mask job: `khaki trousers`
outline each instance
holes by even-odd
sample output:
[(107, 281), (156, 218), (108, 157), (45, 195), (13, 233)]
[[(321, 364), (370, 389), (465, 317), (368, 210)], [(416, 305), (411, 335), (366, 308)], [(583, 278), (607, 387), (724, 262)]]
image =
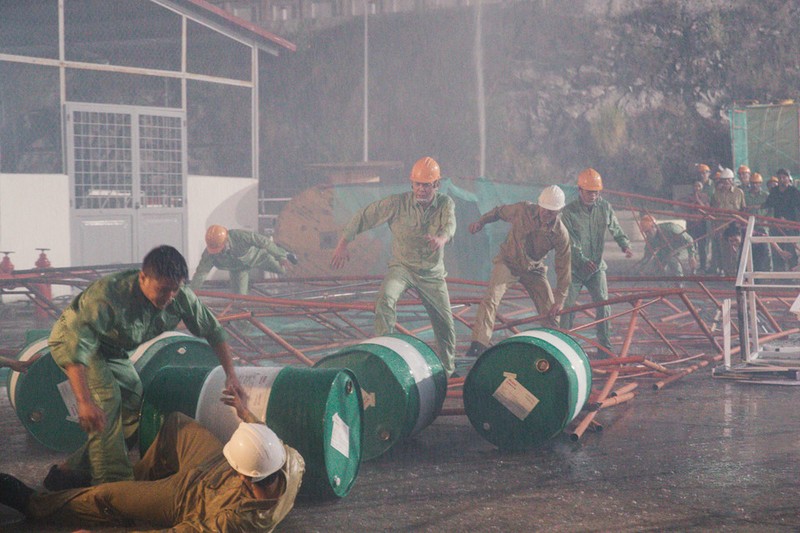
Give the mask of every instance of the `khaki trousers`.
[[(497, 309), (505, 293), (510, 285), (517, 282), (521, 283), (533, 302), (539, 314), (548, 313), (554, 302), (554, 298), (551, 287), (546, 276), (546, 269), (530, 271), (521, 276), (515, 276), (503, 262), (496, 262), (493, 267), (488, 284), (476, 316), (475, 323), (472, 330), (472, 340), (489, 347), (495, 323)], [(557, 321), (549, 319), (542, 324), (546, 325), (557, 326)]]

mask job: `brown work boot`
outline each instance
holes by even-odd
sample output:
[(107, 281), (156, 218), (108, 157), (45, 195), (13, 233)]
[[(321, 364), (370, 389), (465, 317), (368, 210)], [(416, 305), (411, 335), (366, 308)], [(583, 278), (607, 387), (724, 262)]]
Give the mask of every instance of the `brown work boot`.
[(465, 357), (477, 357), (481, 355), (488, 347), (477, 341), (472, 341), (468, 350), (465, 355)]
[(52, 465), (46, 477), (43, 482), (43, 486), (50, 491), (55, 491), (86, 487), (91, 486), (91, 476), (85, 473), (60, 468), (59, 465)]

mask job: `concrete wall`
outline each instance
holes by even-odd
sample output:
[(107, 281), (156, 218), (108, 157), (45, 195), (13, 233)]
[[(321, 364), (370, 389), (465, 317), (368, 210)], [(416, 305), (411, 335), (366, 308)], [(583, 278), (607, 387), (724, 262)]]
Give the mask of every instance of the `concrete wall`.
[[(53, 267), (71, 267), (70, 205), (69, 179), (67, 175), (0, 174), (0, 250), (14, 250), (11, 258), (17, 270), (33, 269), (39, 253), (35, 248), (51, 248), (47, 253)], [(190, 176), (187, 180), (187, 209), (188, 247), (184, 252), (192, 274), (203, 251), (205, 230), (208, 225), (216, 223), (233, 228), (240, 228), (258, 231), (257, 180), (250, 178), (240, 178), (201, 176)]]
[[(40, 253), (35, 248), (50, 248), (47, 252), (52, 267), (65, 267), (70, 265), (69, 204), (69, 180), (67, 175), (55, 174), (36, 175), (32, 174), (0, 174), (0, 250), (15, 251), (10, 257), (17, 270), (33, 269)], [(54, 287), (53, 293), (55, 296), (67, 294), (69, 289)]]

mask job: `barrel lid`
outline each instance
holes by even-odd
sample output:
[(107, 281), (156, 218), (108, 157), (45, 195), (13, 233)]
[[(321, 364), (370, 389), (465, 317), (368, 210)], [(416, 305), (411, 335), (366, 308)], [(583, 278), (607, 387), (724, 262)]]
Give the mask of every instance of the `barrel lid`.
[(298, 450), (306, 462), (306, 473), (301, 491), (314, 496), (326, 498), (346, 496), (352, 488), (359, 470), (362, 454), (362, 413), (360, 389), (354, 374), (348, 370), (336, 369), (287, 367), (280, 372), (273, 383), (266, 423), (287, 444)]
[(80, 427), (77, 418), (77, 403), (66, 375), (55, 362), (48, 350), (23, 373), (14, 373), (13, 402), (18, 418), (35, 439), (48, 448), (60, 452), (69, 453), (79, 448), (86, 440), (86, 435)]
[(422, 430), (432, 422), (440, 411), (446, 395), (446, 375), (440, 362), (433, 351), (423, 342), (409, 335), (396, 334), (377, 337), (346, 348), (319, 361), (316, 366), (328, 368), (347, 368), (354, 373), (360, 386), (364, 411), (363, 424), (363, 459), (367, 460), (380, 456), (400, 441)]
[[(543, 328), (543, 335), (518, 335), (507, 339), (488, 349), (479, 357), (464, 383), (464, 406), (471, 423), (484, 438), (501, 448), (522, 449), (540, 444), (558, 434), (581, 408), (591, 387), (591, 377), (587, 359), (578, 345), (579, 354), (564, 355), (561, 351), (574, 352), (574, 347), (568, 342), (554, 342), (551, 333), (558, 333), (555, 339), (563, 341), (565, 334)], [(586, 367), (573, 369), (573, 360)]]

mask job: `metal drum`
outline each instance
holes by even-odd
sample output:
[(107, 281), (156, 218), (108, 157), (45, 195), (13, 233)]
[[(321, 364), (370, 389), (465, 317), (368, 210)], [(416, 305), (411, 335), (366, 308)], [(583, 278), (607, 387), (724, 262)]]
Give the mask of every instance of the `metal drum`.
[[(287, 444), (298, 450), (305, 460), (306, 470), (301, 490), (310, 496), (326, 498), (347, 496), (354, 482), (361, 462), (361, 406), (358, 385), (352, 373), (346, 370), (287, 367), (236, 367), (237, 377), (247, 393), (247, 408), (264, 422)], [(197, 369), (167, 368), (159, 372), (145, 391), (140, 428), (140, 449), (146, 450), (153, 441), (164, 418), (171, 411), (179, 411), (195, 418), (223, 442), (228, 440), (240, 423), (235, 410), (219, 401), (225, 384), (225, 373), (221, 366), (205, 373)]]
[(86, 434), (77, 423), (77, 405), (66, 375), (54, 361), (49, 351), (48, 338), (44, 337), (34, 341), (24, 347), (18, 356), (19, 360), (26, 361), (37, 355), (42, 354), (24, 373), (10, 372), (7, 381), (7, 388), (9, 400), (19, 419), (36, 441), (53, 450), (68, 453), (80, 447), (86, 441)]
[(423, 342), (410, 335), (393, 334), (374, 338), (342, 350), (321, 360), (316, 364), (316, 368), (347, 368), (354, 373), (361, 389), (363, 409), (363, 459), (368, 460), (379, 456), (387, 451), (398, 442), (418, 433), (432, 422), (440, 412), (446, 395), (447, 377), (440, 361), (433, 350)]
[(473, 426), (485, 439), (501, 448), (510, 449), (522, 449), (537, 445), (557, 435), (578, 414), (591, 393), (592, 374), (588, 359), (579, 344), (570, 335), (546, 328), (523, 332), (508, 338), (485, 351), (478, 359), (465, 380), (463, 397), (466, 413)]
[(219, 361), (212, 348), (205, 339), (199, 338), (185, 333), (174, 331), (168, 331), (142, 344), (135, 350), (129, 356), (145, 388), (160, 369), (167, 366), (196, 367), (210, 368), (218, 365)]
[[(48, 347), (46, 336), (24, 347), (17, 359), (26, 360), (41, 352), (41, 357), (22, 374), (15, 372), (10, 373), (8, 383), (9, 399), (19, 418), (35, 439), (45, 446), (56, 451), (69, 453), (79, 448), (86, 441), (86, 435), (79, 427), (77, 417), (77, 403), (66, 376), (54, 361)], [(181, 332), (167, 332), (137, 347), (130, 357), (145, 386), (151, 381), (157, 370), (164, 366), (198, 366), (209, 368), (217, 365), (218, 361), (212, 349), (205, 340)]]

